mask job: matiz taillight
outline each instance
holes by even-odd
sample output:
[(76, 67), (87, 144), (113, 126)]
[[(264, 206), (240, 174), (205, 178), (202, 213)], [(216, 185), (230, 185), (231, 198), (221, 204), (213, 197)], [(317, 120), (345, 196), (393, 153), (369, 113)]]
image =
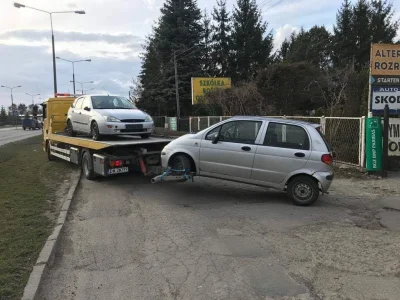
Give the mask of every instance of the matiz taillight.
[(331, 154), (323, 154), (321, 157), (321, 161), (326, 164), (328, 165), (332, 165), (333, 163), (333, 158)]

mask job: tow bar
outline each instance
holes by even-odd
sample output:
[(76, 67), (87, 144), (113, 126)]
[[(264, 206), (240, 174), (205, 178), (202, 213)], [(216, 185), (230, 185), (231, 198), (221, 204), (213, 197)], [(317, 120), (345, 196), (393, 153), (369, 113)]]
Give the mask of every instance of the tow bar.
[[(182, 181), (182, 182), (186, 181), (190, 179), (194, 182), (194, 179), (195, 173), (191, 173), (187, 174), (185, 173), (189, 170), (178, 170), (170, 168), (168, 168), (168, 169), (164, 171), (164, 173), (155, 177), (151, 179), (151, 183), (156, 183), (170, 181)], [(173, 172), (179, 173), (183, 173), (183, 175), (172, 175)]]

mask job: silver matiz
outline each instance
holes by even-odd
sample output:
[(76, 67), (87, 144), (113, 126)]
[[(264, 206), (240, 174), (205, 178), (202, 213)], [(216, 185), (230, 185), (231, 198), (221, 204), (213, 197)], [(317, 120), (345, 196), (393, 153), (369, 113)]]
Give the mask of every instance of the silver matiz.
[(189, 170), (197, 175), (223, 179), (273, 188), (287, 192), (297, 205), (309, 205), (316, 201), (320, 194), (328, 191), (333, 179), (333, 153), (330, 147), (319, 130), (319, 125), (303, 122), (289, 120), (260, 117), (234, 117), (210, 127), (198, 133), (185, 135), (172, 141), (162, 151), (162, 164), (165, 169), (169, 167), (175, 170)]
[(143, 138), (148, 138), (154, 130), (154, 124), (151, 116), (138, 109), (126, 98), (117, 96), (101, 95), (85, 95), (76, 99), (69, 109), (67, 119), (67, 131), (73, 137), (77, 133), (90, 134), (94, 140), (98, 140), (105, 135), (139, 135)]

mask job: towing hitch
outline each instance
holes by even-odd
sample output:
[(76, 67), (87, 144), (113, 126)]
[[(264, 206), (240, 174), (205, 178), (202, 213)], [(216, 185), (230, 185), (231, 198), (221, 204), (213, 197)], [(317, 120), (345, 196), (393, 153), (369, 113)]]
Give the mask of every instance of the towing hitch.
[[(168, 169), (164, 171), (164, 173), (155, 177), (151, 179), (151, 183), (156, 183), (170, 181), (178, 181), (183, 182), (191, 179), (193, 182), (194, 180), (195, 173), (191, 173), (187, 174), (187, 170), (178, 170), (170, 168), (168, 168)], [(174, 175), (171, 173), (184, 173), (181, 175)]]

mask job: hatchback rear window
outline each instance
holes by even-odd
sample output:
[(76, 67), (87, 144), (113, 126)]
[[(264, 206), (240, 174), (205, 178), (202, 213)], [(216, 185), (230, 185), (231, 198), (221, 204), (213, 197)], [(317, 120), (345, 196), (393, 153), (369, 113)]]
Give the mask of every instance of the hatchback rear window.
[(333, 149), (326, 140), (325, 136), (324, 135), (321, 131), (321, 127), (317, 127), (316, 129), (319, 134), (324, 142), (329, 152), (332, 152), (333, 150)]

